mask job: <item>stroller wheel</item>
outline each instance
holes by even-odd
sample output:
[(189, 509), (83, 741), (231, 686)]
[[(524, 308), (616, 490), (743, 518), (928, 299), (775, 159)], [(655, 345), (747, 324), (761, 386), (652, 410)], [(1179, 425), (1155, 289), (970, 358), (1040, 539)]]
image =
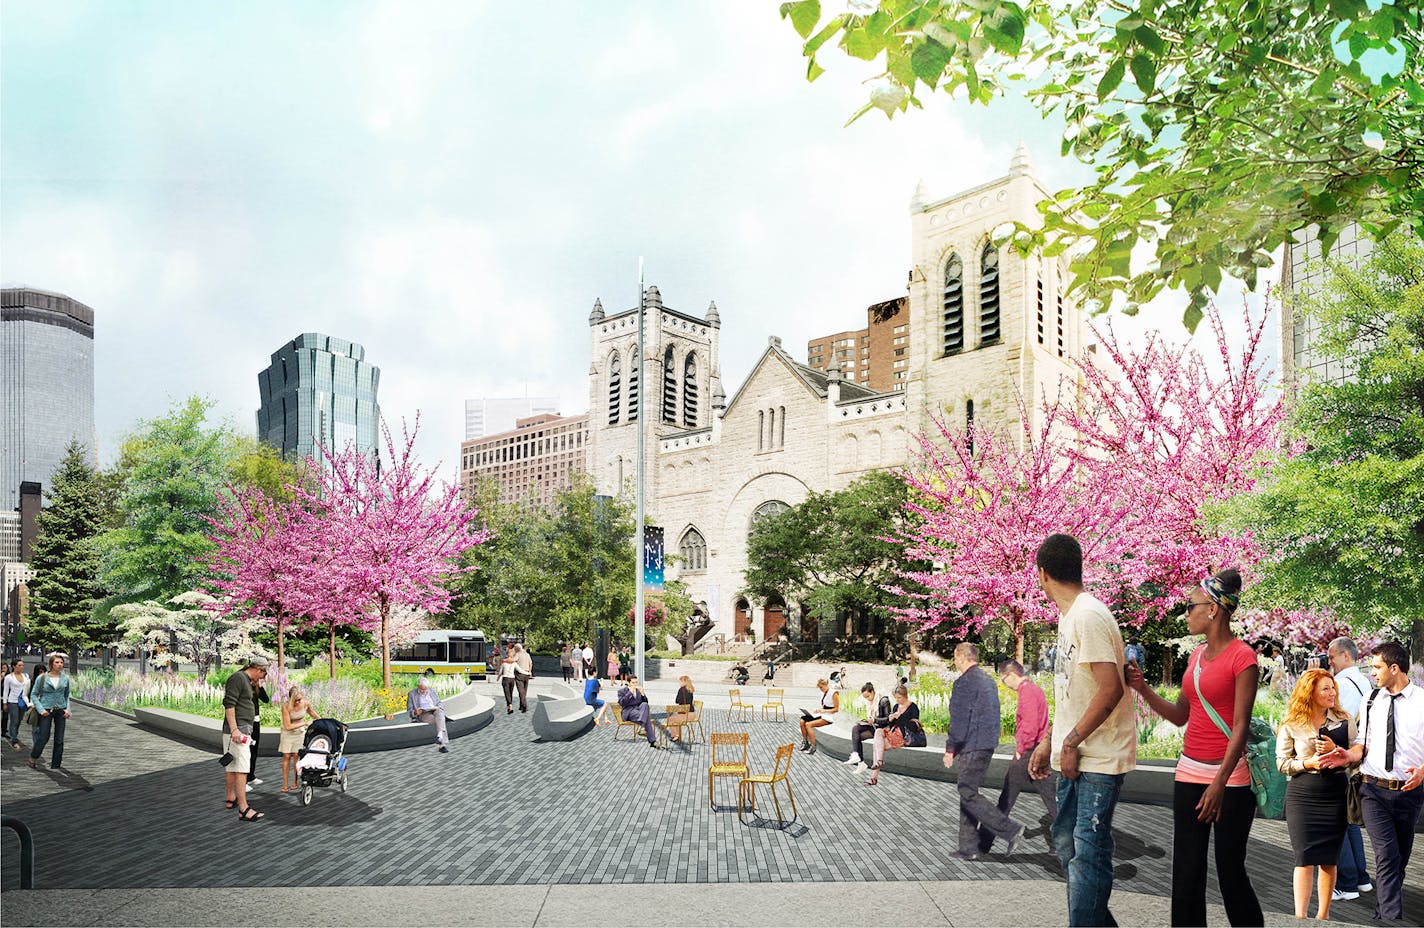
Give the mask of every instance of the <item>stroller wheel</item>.
[(303, 806), (308, 805), (312, 802), (313, 794), (313, 788), (309, 785), (303, 785), (301, 792), (301, 802)]
[(339, 782), (339, 786), (340, 792), (345, 793), (347, 792), (348, 784), (348, 777), (344, 772), (340, 775)]

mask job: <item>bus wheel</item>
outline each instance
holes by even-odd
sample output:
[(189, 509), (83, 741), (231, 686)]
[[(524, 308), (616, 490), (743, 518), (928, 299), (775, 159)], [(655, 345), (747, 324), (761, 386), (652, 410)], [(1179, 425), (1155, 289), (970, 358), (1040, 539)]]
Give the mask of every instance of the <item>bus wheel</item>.
[(435, 670), (432, 668), (427, 668), (424, 672), (425, 676), (433, 678), (435, 675)]

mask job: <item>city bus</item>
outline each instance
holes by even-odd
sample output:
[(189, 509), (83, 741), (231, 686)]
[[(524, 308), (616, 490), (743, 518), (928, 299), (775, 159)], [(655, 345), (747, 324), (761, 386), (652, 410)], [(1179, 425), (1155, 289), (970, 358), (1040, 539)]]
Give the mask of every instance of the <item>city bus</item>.
[(476, 630), (430, 630), (419, 633), (414, 642), (392, 649), (391, 658), (392, 673), (443, 674), (464, 674), (471, 680), (484, 680), (486, 676), (486, 642), (483, 632)]

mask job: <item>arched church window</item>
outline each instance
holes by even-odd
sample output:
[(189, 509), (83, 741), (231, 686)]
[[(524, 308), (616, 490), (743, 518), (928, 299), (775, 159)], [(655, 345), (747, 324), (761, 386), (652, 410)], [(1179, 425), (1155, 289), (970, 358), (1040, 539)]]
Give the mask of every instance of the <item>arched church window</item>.
[(696, 427), (698, 420), (698, 389), (696, 377), (696, 363), (694, 353), (689, 353), (685, 360), (683, 378), (683, 426), (689, 428)]
[(961, 352), (964, 346), (963, 291), (963, 263), (956, 253), (951, 255), (946, 264), (943, 298), (943, 353), (947, 356)]
[(780, 500), (768, 500), (757, 507), (751, 516), (750, 529), (754, 530), (757, 524), (767, 518), (778, 515), (789, 510), (790, 505)]
[(610, 357), (609, 370), (608, 401), (608, 425), (616, 425), (620, 421), (621, 403), (621, 366), (619, 354), (615, 351)]
[(1000, 290), (999, 281), (1000, 271), (998, 250), (991, 244), (986, 244), (981, 256), (980, 299), (980, 345), (996, 344), (1000, 338)]
[(702, 571), (707, 569), (707, 546), (704, 536), (694, 527), (689, 527), (682, 537), (679, 548), (682, 559), (682, 571)]
[(677, 388), (674, 351), (673, 346), (669, 345), (664, 353), (663, 364), (663, 388), (661, 420), (665, 423), (676, 424), (677, 402), (676, 390)]
[(640, 365), (636, 357), (630, 358), (628, 378), (629, 388), (628, 419), (631, 423), (639, 418), (640, 387), (639, 381), (640, 373)]

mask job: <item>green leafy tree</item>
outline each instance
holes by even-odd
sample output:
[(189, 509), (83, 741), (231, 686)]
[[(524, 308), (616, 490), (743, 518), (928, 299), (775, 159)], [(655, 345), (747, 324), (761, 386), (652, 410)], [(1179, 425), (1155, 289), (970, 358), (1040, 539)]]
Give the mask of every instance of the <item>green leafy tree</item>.
[(212, 530), (207, 520), (218, 515), (218, 496), (225, 492), (238, 443), (230, 428), (206, 423), (213, 402), (196, 396), (175, 405), (167, 415), (142, 424), (125, 447), (130, 457), (118, 506), (123, 523), (105, 534), (102, 541), (105, 581), (123, 601), (152, 600), (162, 602), (179, 593), (200, 587), (208, 574), (203, 562), (213, 546), (206, 536)]
[[(810, 80), (823, 73), (817, 57), (832, 41), (847, 55), (884, 68), (857, 116), (876, 106), (889, 115), (916, 105), (923, 87), (986, 104), (1012, 89), (1021, 91), (1047, 116), (1066, 122), (1063, 151), (1095, 169), (1095, 183), (1062, 191), (1044, 205), (1041, 229), (1019, 228), (1014, 242), (1024, 255), (1038, 248), (1047, 256), (1072, 249), (1073, 291), (1104, 307), (1121, 291), (1127, 313), (1165, 289), (1184, 288), (1191, 294), (1184, 322), (1193, 330), (1224, 272), (1253, 285), (1274, 249), (1307, 225), (1317, 225), (1326, 245), (1352, 220), (1379, 234), (1405, 223), (1424, 236), (1424, 67), (1421, 63), (1421, 10), (1418, 3), (1323, 0), (1278, 3), (1238, 0), (852, 0), (850, 13), (823, 18), (820, 0), (799, 0), (780, 7), (804, 40)], [(1134, 246), (1145, 246), (1151, 260), (1132, 266)]]
[(493, 536), (466, 556), (466, 563), (477, 569), (456, 579), (459, 593), (449, 621), (493, 633), (524, 633), (531, 648), (545, 649), (565, 640), (591, 641), (595, 626), (601, 626), (622, 640), (628, 640), (635, 552), (632, 546), (633, 521), (630, 507), (622, 499), (597, 496), (590, 481), (582, 480), (558, 494), (550, 511), (523, 504), (498, 504), (489, 485), (475, 493), (483, 521)]
[[(820, 622), (834, 622), (847, 613), (883, 619), (897, 616), (889, 610), (912, 605), (906, 598), (893, 591), (904, 583), (898, 572), (909, 568), (903, 544), (893, 540), (906, 515), (907, 484), (893, 473), (878, 471), (864, 476), (843, 490), (811, 494), (804, 502), (784, 512), (758, 521), (749, 538), (745, 589), (750, 595), (763, 598), (778, 595), (805, 604)], [(882, 642), (888, 656), (898, 655), (902, 644), (909, 646), (913, 662), (915, 642), (908, 626)]]
[(1319, 296), (1302, 302), (1297, 311), (1318, 317), (1322, 330), (1321, 353), (1337, 360), (1347, 376), (1340, 381), (1306, 383), (1291, 421), (1303, 453), (1280, 463), (1262, 490), (1218, 510), (1220, 520), (1252, 529), (1270, 554), (1253, 594), (1260, 602), (1288, 609), (1333, 610), (1364, 632), (1398, 629), (1419, 618), (1424, 600), (1424, 423), (1424, 245), (1399, 233), (1378, 243), (1371, 259), (1357, 270), (1332, 261)]
[(293, 487), (299, 485), (315, 491), (315, 482), (310, 479), (305, 462), (291, 462), (284, 460), (278, 451), (265, 443), (246, 436), (234, 438), (230, 452), (232, 456), (229, 466), (229, 480), (236, 487), (249, 487), (260, 489), (268, 498), (280, 503), (288, 502), (294, 497)]
[(71, 441), (46, 493), (48, 504), (37, 517), (37, 536), (31, 564), (36, 575), (30, 586), (32, 597), (28, 622), (28, 638), (47, 650), (60, 650), (75, 655), (79, 649), (107, 646), (116, 637), (117, 629), (106, 618), (96, 621), (94, 607), (101, 595), (100, 562), (97, 541), (103, 529), (100, 490), (84, 446)]

